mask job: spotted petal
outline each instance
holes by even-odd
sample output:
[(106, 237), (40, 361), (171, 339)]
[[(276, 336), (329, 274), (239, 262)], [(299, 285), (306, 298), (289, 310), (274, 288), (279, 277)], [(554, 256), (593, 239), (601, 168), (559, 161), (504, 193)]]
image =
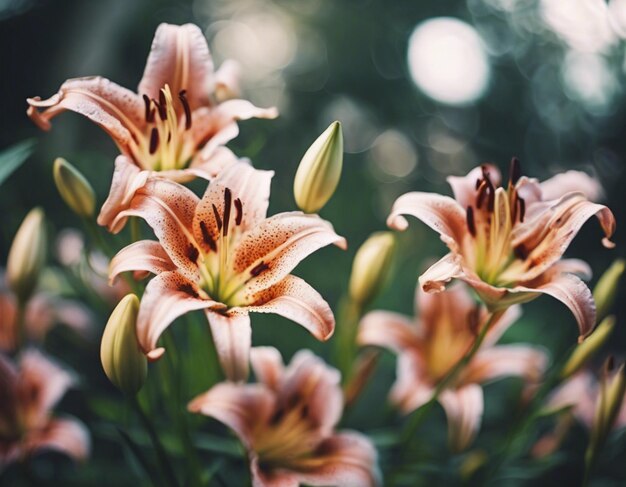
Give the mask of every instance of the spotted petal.
[(159, 242), (148, 240), (142, 240), (129, 245), (118, 252), (111, 261), (109, 269), (109, 279), (111, 283), (115, 281), (116, 277), (123, 272), (132, 271), (140, 271), (155, 274), (176, 270), (176, 267)]
[(470, 384), (455, 390), (448, 389), (443, 391), (439, 397), (439, 401), (445, 410), (448, 421), (448, 432), (450, 445), (453, 451), (458, 452), (462, 451), (470, 445), (479, 430), (484, 408), (483, 392), (480, 386), (476, 384)]
[(251, 329), (249, 316), (245, 310), (231, 310), (226, 314), (211, 311), (207, 311), (207, 315), (220, 364), (227, 378), (232, 381), (244, 381), (248, 378), (249, 370), (249, 356), (251, 345)]

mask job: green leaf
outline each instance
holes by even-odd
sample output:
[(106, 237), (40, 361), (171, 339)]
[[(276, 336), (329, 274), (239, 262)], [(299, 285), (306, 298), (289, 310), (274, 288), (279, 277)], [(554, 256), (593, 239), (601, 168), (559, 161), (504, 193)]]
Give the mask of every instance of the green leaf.
[(146, 457), (141, 449), (124, 430), (118, 427), (118, 432), (123, 441), (131, 452), (155, 487), (158, 487), (162, 485), (159, 475), (157, 474), (157, 470)]
[(1, 152), (0, 153), (0, 185), (17, 169), (21, 166), (32, 153), (34, 150), (36, 143), (36, 139), (27, 139), (10, 147)]

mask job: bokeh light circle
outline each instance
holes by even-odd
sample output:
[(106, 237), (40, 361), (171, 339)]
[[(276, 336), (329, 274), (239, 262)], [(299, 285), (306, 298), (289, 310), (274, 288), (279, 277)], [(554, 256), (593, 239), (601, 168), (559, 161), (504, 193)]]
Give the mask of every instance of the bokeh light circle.
[(471, 25), (457, 19), (445, 17), (439, 17), (422, 22), (414, 30), (409, 39), (408, 60), (410, 74), (417, 87), (429, 97), (441, 103), (452, 105), (465, 105), (477, 100), (485, 93), (490, 77), (490, 65), (484, 44), (477, 32)]

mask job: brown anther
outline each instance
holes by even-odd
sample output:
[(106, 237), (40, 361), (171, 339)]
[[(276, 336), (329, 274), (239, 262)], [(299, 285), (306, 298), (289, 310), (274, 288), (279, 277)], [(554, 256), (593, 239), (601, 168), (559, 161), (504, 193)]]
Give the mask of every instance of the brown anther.
[(172, 135), (171, 131), (168, 131), (167, 139), (167, 143), (169, 144), (171, 140), (172, 136)]
[(262, 261), (261, 262), (251, 269), (250, 274), (254, 277), (256, 277), (266, 270), (269, 269), (269, 265)]
[(198, 293), (190, 283), (184, 283), (178, 286), (178, 290), (195, 298), (199, 298), (200, 297)]
[(513, 157), (510, 164), (509, 177), (509, 181), (511, 186), (515, 186), (519, 180), (521, 176), (521, 166), (520, 161), (517, 157)]
[(472, 236), (476, 237), (476, 227), (475, 223), (473, 207), (472, 206), (468, 206), (466, 212), (466, 219), (468, 228)]
[(477, 191), (480, 186), (482, 182), (482, 179), (478, 178), (477, 179), (475, 184), (475, 188)]
[(613, 355), (609, 355), (605, 361), (604, 365), (605, 373), (609, 373), (613, 371), (615, 367), (615, 360)]
[(215, 241), (211, 235), (208, 229), (207, 225), (204, 221), (200, 221), (200, 227), (202, 235), (203, 240), (209, 247), (213, 252), (217, 252), (217, 246)]
[(468, 326), (470, 330), (473, 334), (477, 335), (479, 331), (480, 319), (480, 306), (476, 306), (471, 310), (469, 311), (467, 319), (468, 321)]
[(518, 196), (517, 199), (517, 203), (519, 206), (519, 211), (520, 223), (523, 223), (525, 215), (526, 208), (525, 205), (525, 200), (522, 198)]
[(489, 212), (493, 212), (495, 207), (495, 190), (494, 192), (493, 187), (492, 185), (488, 195), (487, 204), (487, 208)]
[(150, 123), (153, 120), (150, 120), (151, 115), (153, 112), (150, 101), (149, 97), (145, 94), (144, 93), (142, 97), (144, 102), (145, 108), (145, 114), (144, 114), (146, 122)]
[(225, 188), (224, 195), (224, 210), (223, 217), (224, 215), (223, 222), (223, 234), (225, 237), (228, 235), (230, 215), (231, 212), (232, 194), (231, 190), (229, 188)]
[(158, 147), (159, 143), (159, 134), (157, 129), (153, 127), (151, 131), (149, 147), (149, 152), (151, 155), (155, 153)]
[(179, 98), (183, 107), (185, 116), (185, 129), (188, 130), (192, 127), (192, 115), (190, 107), (187, 99), (186, 98), (186, 90), (181, 90), (179, 93)]
[(199, 258), (199, 252), (197, 248), (194, 245), (190, 244), (187, 249), (186, 254), (188, 258), (191, 262), (197, 262), (198, 256)]
[(219, 212), (216, 206), (213, 203), (212, 207), (216, 223), (216, 224), (218, 228), (218, 232), (220, 232), (222, 229), (222, 220), (220, 216)]
[(238, 198), (234, 199), (234, 203), (236, 211), (236, 215), (235, 222), (238, 227), (241, 224), (243, 216), (242, 205), (242, 201)]
[(476, 205), (477, 209), (480, 209), (489, 190), (488, 183), (484, 180), (482, 180), (480, 185), (478, 189), (477, 190)]

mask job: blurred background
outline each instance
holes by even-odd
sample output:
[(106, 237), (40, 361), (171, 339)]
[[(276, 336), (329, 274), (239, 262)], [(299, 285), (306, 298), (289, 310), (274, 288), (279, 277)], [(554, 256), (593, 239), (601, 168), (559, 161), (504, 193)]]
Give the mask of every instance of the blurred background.
[[(346, 289), (353, 252), (372, 231), (381, 230), (394, 198), (411, 189), (449, 193), (445, 177), (464, 174), (481, 162), (493, 162), (506, 172), (511, 156), (520, 157), (525, 174), (543, 179), (566, 169), (584, 170), (598, 178), (605, 188), (605, 201), (618, 218), (617, 249), (608, 252), (601, 246), (599, 225), (593, 220), (580, 233), (567, 255), (587, 259), (598, 277), (617, 256), (624, 256), (624, 222), (626, 218), (626, 0), (395, 0), (295, 1), (263, 0), (0, 0), (0, 94), (0, 150), (28, 138), (38, 141), (34, 153), (0, 188), (0, 254), (3, 263), (15, 231), (30, 207), (45, 206), (52, 237), (81, 223), (63, 204), (52, 181), (52, 161), (59, 155), (71, 161), (89, 178), (102, 202), (108, 192), (116, 147), (97, 127), (72, 113), (55, 119), (51, 133), (40, 133), (25, 115), (27, 96), (51, 96), (66, 78), (100, 74), (134, 90), (141, 76), (154, 31), (160, 22), (198, 24), (204, 30), (217, 66), (230, 57), (241, 63), (244, 95), (259, 106), (277, 105), (281, 114), (279, 120), (242, 122), (240, 136), (230, 145), (239, 155), (251, 157), (256, 167), (276, 170), (270, 213), (293, 209), (292, 181), (300, 158), (313, 140), (334, 120), (342, 121), (345, 140), (344, 172), (337, 193), (321, 212), (351, 244), (347, 253), (325, 248), (296, 269), (334, 305)], [(428, 264), (445, 253), (442, 242), (423, 225), (414, 221), (401, 237), (395, 275), (373, 306), (411, 314), (417, 276)], [(524, 317), (503, 339), (541, 344), (557, 357), (573, 344), (578, 332), (569, 311), (553, 300), (541, 298), (526, 306)], [(90, 424), (95, 441), (94, 459), (71, 481), (98, 484), (103, 470), (127, 486), (136, 480), (108, 470), (121, 456), (109, 431), (100, 435), (84, 392), (70, 394), (63, 403)], [(386, 355), (370, 387), (347, 421), (367, 431), (397, 421), (382, 400), (394, 376), (394, 357)], [(318, 343), (304, 331), (280, 318), (253, 316), (254, 343), (276, 345), (287, 358), (304, 346), (328, 357), (329, 347)], [(486, 447), (506, 427), (517, 384), (512, 378), (487, 386), (486, 416), (476, 445)], [(48, 347), (81, 372), (86, 389), (115, 394), (106, 381), (98, 360), (98, 334), (79, 350), (67, 348), (53, 336)], [(539, 485), (569, 484), (579, 478), (586, 437), (582, 428), (569, 436), (564, 455), (541, 471)], [(432, 468), (424, 478), (445, 479), (445, 420), (441, 411), (433, 417), (432, 441), (425, 455)], [(610, 447), (597, 485), (625, 485), (626, 444), (624, 435)], [(618, 326), (606, 351), (623, 358), (626, 354), (626, 307), (623, 285), (618, 300)], [(523, 485), (530, 471), (518, 468), (508, 479), (512, 485)], [(49, 262), (58, 271), (63, 264), (52, 247)], [(98, 328), (106, 323), (107, 310), (97, 310)]]

